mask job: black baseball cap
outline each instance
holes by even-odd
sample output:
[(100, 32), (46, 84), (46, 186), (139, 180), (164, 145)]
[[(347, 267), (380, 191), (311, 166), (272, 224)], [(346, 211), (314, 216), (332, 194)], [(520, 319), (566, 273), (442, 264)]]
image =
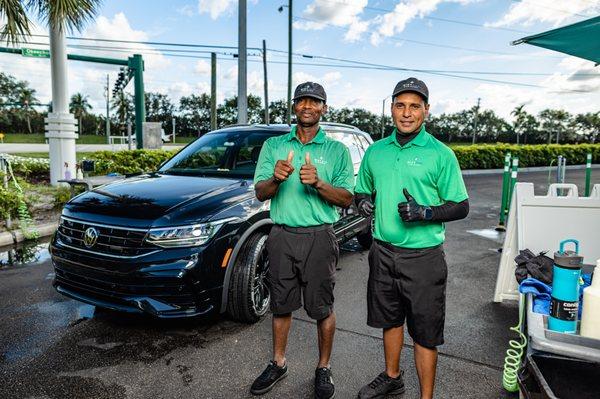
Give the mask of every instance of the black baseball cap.
[(313, 82), (306, 82), (298, 85), (295, 90), (293, 99), (294, 101), (300, 98), (305, 97), (312, 97), (322, 101), (326, 103), (327, 97), (324, 88), (320, 84)]
[(402, 93), (407, 92), (414, 92), (422, 96), (427, 104), (429, 96), (428, 88), (424, 82), (414, 77), (410, 77), (397, 83), (395, 87), (393, 92), (392, 97), (393, 98)]

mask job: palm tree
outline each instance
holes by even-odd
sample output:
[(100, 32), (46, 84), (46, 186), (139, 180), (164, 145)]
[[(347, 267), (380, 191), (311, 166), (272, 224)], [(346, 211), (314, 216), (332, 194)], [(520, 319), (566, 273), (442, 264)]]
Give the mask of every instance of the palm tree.
[(75, 93), (77, 94), (72, 95), (69, 106), (69, 111), (78, 119), (79, 125), (79, 134), (82, 134), (82, 120), (83, 116), (87, 114), (90, 109), (92, 108), (88, 101), (88, 96), (84, 95), (80, 93)]
[(31, 105), (37, 103), (38, 99), (35, 96), (35, 90), (27, 87), (21, 87), (19, 95), (19, 102), (21, 103), (21, 107), (25, 115), (26, 120), (29, 134), (33, 133), (31, 126), (31, 117), (30, 113), (31, 109)]
[(131, 95), (120, 90), (112, 99), (111, 110), (115, 111), (117, 115), (119, 122), (121, 130), (127, 121), (131, 119), (131, 115), (133, 114), (133, 102), (131, 98)]
[(510, 114), (510, 115), (515, 117), (515, 119), (513, 123), (513, 129), (515, 133), (516, 137), (516, 143), (519, 144), (520, 142), (520, 138), (521, 130), (520, 132), (521, 125), (520, 121), (521, 122), (523, 118), (525, 113), (524, 108), (525, 104), (516, 107), (515, 108)]
[(103, 1), (99, 0), (0, 0), (0, 16), (6, 20), (6, 24), (2, 28), (0, 32), (0, 40), (5, 40), (9, 43), (16, 44), (23, 41), (23, 36), (29, 36), (31, 33), (31, 21), (29, 16), (35, 16), (46, 22), (51, 26), (81, 31), (86, 22), (96, 16), (99, 6)]

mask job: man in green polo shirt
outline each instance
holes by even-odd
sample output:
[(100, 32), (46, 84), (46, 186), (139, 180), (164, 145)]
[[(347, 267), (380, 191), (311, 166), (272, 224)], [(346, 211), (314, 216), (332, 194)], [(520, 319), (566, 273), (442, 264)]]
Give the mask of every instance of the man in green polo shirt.
[(332, 225), (339, 217), (336, 207), (348, 207), (352, 202), (352, 191), (354, 183), (353, 167), (349, 151), (345, 145), (328, 137), (319, 126), (320, 117), (327, 111), (325, 91), (321, 85), (308, 81), (296, 87), (293, 105), (297, 123), (288, 134), (271, 138), (265, 141), (258, 160), (254, 177), (256, 196), (260, 201), (271, 200), (270, 216), (274, 223), (267, 241), (269, 268), (267, 279), (271, 296), (273, 343), (273, 358), (261, 375), (252, 384), (251, 393), (258, 395), (268, 392), (276, 383), (287, 375), (285, 352), (293, 312), (303, 306), (309, 316), (317, 321), (319, 358), (315, 374), (315, 385), (314, 390), (316, 398), (332, 398), (335, 392), (329, 364), (335, 328), (334, 299), (335, 270), (339, 257), (339, 249)]
[(437, 347), (443, 343), (447, 267), (442, 245), (445, 237), (444, 222), (461, 219), (468, 215), (468, 196), (454, 152), (427, 132), (424, 124), (429, 108), (429, 92), (425, 83), (415, 78), (410, 78), (398, 83), (393, 91), (391, 109), (395, 130), (390, 136), (375, 143), (368, 148), (362, 161), (355, 189), (355, 201), (362, 216), (374, 216), (374, 241), (369, 254), (369, 276), (367, 294), (368, 326), (383, 329), (385, 370), (359, 391), (359, 398), (381, 398), (387, 395), (403, 393), (405, 389), (399, 364), (405, 322), (414, 343), (415, 363), (420, 385), (422, 399), (432, 398), (437, 361)]

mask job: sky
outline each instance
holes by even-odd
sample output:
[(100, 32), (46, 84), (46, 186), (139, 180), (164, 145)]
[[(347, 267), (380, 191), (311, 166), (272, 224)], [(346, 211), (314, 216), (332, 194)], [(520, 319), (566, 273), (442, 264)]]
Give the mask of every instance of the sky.
[[(480, 98), (482, 109), (490, 109), (510, 121), (512, 109), (523, 104), (528, 112), (535, 114), (546, 108), (563, 109), (573, 113), (600, 112), (600, 69), (591, 62), (525, 44), (513, 46), (509, 42), (526, 36), (587, 19), (600, 14), (600, 0), (572, 0), (565, 2), (537, 0), (294, 0), (293, 5), (293, 85), (309, 80), (321, 83), (326, 89), (332, 107), (361, 107), (380, 114), (386, 98), (384, 110), (389, 116), (389, 97), (397, 81), (413, 76), (425, 81), (430, 89), (431, 114), (454, 112), (473, 107)], [(85, 38), (221, 46), (234, 48), (180, 47), (160, 45), (67, 40), (69, 53), (124, 59), (134, 53), (142, 53), (146, 68), (144, 76), (146, 91), (166, 93), (176, 102), (183, 96), (210, 92), (210, 51), (218, 51), (218, 102), (237, 93), (237, 72), (238, 2), (233, 0), (104, 0), (96, 18), (88, 23), (81, 32), (71, 32), (70, 36)], [(288, 0), (247, 0), (248, 92), (263, 97), (262, 40), (267, 44), (269, 100), (286, 99), (287, 93)], [(105, 112), (104, 88), (108, 74), (111, 90), (117, 77), (118, 67), (69, 60), (69, 93), (80, 92), (88, 96), (94, 112)], [(42, 103), (51, 99), (49, 60), (0, 53), (0, 70), (30, 82)], [(35, 36), (21, 47), (47, 48), (48, 38)], [(49, 33), (43, 22), (37, 21), (33, 33), (44, 36)], [(404, 71), (396, 68), (416, 69), (420, 71)], [(126, 90), (133, 92), (133, 81)]]

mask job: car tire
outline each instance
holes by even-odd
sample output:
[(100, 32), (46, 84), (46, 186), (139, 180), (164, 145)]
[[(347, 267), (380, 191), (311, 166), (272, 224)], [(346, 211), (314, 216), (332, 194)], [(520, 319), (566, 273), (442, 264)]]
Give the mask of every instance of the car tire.
[(356, 237), (358, 242), (363, 249), (368, 250), (369, 250), (373, 242), (373, 237), (370, 228), (369, 228), (359, 233)]
[(266, 243), (268, 235), (264, 233), (258, 233), (253, 235), (244, 243), (241, 251), (234, 264), (229, 288), (227, 308), (227, 312), (234, 320), (247, 323), (254, 323), (260, 320), (268, 311), (270, 302), (270, 292), (266, 284), (266, 276), (269, 264), (267, 254)]

